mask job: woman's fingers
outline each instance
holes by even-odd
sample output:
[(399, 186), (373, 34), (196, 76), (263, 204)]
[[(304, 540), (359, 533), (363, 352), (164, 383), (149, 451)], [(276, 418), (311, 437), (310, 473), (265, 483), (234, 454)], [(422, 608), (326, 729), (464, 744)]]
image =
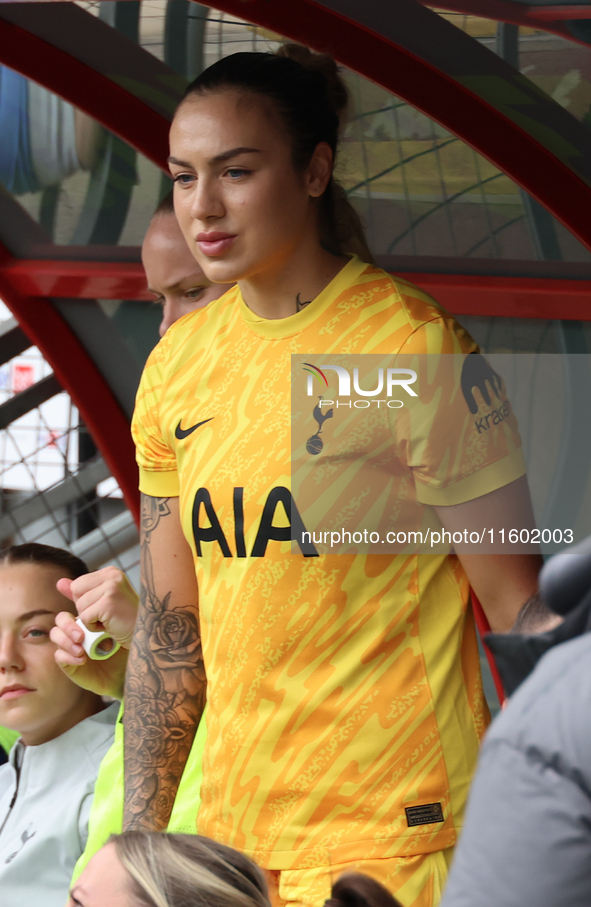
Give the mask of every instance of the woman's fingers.
[(71, 588), (73, 580), (65, 577), (58, 580), (56, 584), (57, 590), (63, 595), (72, 601), (74, 601), (73, 592), (72, 594)]
[(121, 699), (123, 692), (123, 686), (128, 653), (123, 647), (108, 661), (94, 661), (88, 658), (81, 644), (84, 634), (75, 622), (75, 618), (70, 612), (61, 612), (56, 615), (55, 625), (50, 632), (50, 638), (56, 647), (54, 654), (56, 663), (76, 684), (99, 695), (108, 695)]
[(85, 654), (81, 642), (84, 637), (83, 633), (76, 624), (73, 616), (68, 612), (61, 612), (56, 615), (55, 624), (50, 633), (50, 637), (53, 643), (58, 646), (58, 649), (68, 654), (71, 658), (78, 659), (82, 658), (84, 660), (71, 661), (67, 663), (78, 664), (84, 663), (85, 659)]
[[(57, 582), (58, 591), (75, 603), (78, 614), (86, 626), (91, 630), (103, 629), (112, 636), (125, 648), (129, 648), (133, 634), (137, 614), (138, 596), (123, 572), (116, 567), (110, 566), (79, 577), (74, 580), (63, 578)], [(69, 637), (72, 642), (81, 643), (83, 636), (79, 628), (75, 629), (74, 616), (68, 615), (55, 622)], [(66, 645), (66, 650), (73, 654), (72, 648)]]
[(114, 567), (108, 567), (79, 578), (72, 582), (71, 592), (79, 614), (83, 621), (91, 630), (103, 629), (127, 648), (132, 639), (137, 613), (138, 597), (124, 573)]
[(57, 664), (69, 674), (86, 663), (87, 658), (84, 652), (83, 652), (82, 656), (75, 656), (71, 654), (65, 648), (58, 647), (54, 653), (54, 657)]

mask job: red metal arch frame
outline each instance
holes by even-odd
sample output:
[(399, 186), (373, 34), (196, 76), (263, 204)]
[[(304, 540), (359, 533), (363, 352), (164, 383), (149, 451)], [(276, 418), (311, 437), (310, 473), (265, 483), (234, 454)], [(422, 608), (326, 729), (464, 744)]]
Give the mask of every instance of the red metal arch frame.
[(7, 278), (1, 265), (12, 260), (9, 251), (0, 246), (0, 295), (24, 329), (29, 338), (42, 352), (61, 385), (71, 396), (111, 472), (119, 484), (126, 503), (136, 522), (139, 523), (139, 502), (138, 481), (134, 449), (129, 429), (129, 422), (105, 380), (78, 339), (48, 299), (28, 296), (17, 291), (14, 280)]
[(47, 88), (88, 114), (131, 145), (159, 167), (167, 172), (168, 142), (169, 121), (120, 85), (65, 52), (17, 25), (5, 20), (0, 9), (0, 62)]
[[(481, 46), (473, 48), (469, 38), (453, 26), (413, 0), (396, 0), (396, 14), (402, 24), (399, 38), (388, 38), (358, 20), (363, 17), (370, 22), (391, 7), (368, 0), (355, 16), (349, 11), (359, 6), (352, 0), (291, 0), (290, 4), (270, 3), (266, 0), (216, 0), (215, 8), (239, 16), (321, 51), (329, 51), (342, 63), (399, 96), (471, 145), (551, 211), (581, 242), (591, 248), (591, 187), (567, 164), (518, 125), (520, 113), (508, 99), (503, 110), (494, 105), (495, 97), (484, 98), (491, 83), (502, 93), (502, 73), (507, 77), (507, 91), (518, 89), (525, 92), (529, 83), (496, 57)], [(3, 19), (0, 8), (0, 61), (42, 84), (94, 117), (161, 167), (166, 169), (168, 123), (165, 118), (112, 80), (25, 29)], [(468, 48), (471, 56), (485, 61), (480, 71), (465, 74), (441, 71), (433, 61), (434, 48), (445, 43), (451, 61)], [(587, 130), (548, 98), (545, 108), (567, 132), (573, 132), (583, 148), (573, 161), (591, 169), (586, 146), (591, 140)], [(412, 49), (407, 46), (410, 20), (429, 34), (426, 49), (421, 55), (419, 34)], [(530, 95), (523, 100), (532, 110), (541, 93), (532, 85)]]
[[(410, 0), (396, 0), (396, 14), (404, 20), (421, 12), (433, 30), (429, 37), (431, 51), (405, 39), (408, 27), (387, 38), (368, 23), (368, 18), (395, 9), (390, 5), (376, 6), (376, 0), (367, 0), (362, 8), (351, 0), (293, 0), (288, 4), (256, 0), (216, 0), (215, 7), (322, 51), (330, 51), (343, 64), (394, 93), (466, 141), (540, 201), (584, 243), (591, 248), (591, 188), (575, 171), (519, 126), (508, 107), (504, 112), (477, 92), (475, 83), (451, 71), (444, 71), (432, 61), (439, 35), (453, 43), (469, 39), (440, 17)], [(0, 249), (0, 292), (34, 343), (38, 345), (78, 407), (119, 484), (134, 515), (138, 512), (136, 472), (127, 419), (90, 357), (48, 299), (31, 297), (31, 292), (40, 293), (45, 287), (23, 286), (23, 268)], [(38, 82), (88, 113), (162, 168), (166, 169), (168, 119), (130, 90), (44, 38), (3, 17), (0, 8), (0, 61)], [(541, 285), (518, 285), (527, 278), (465, 278), (465, 308), (458, 299), (458, 277), (413, 274), (413, 278), (445, 301), (452, 284), (455, 304), (449, 306), (458, 313), (470, 311), (470, 299), (488, 285), (490, 306), (499, 307), (511, 281), (520, 305), (528, 294), (533, 303), (527, 314), (532, 317), (557, 317), (556, 307), (539, 306)], [(578, 317), (589, 311), (589, 287), (582, 281), (565, 281), (564, 294), (579, 298), (576, 309)], [(70, 273), (72, 295), (81, 296), (81, 273)], [(97, 263), (87, 263), (86, 278), (97, 277)], [(113, 265), (116, 281), (129, 266)], [(70, 266), (60, 262), (63, 277)], [(119, 284), (116, 289), (120, 299), (125, 289)], [(485, 48), (470, 49), (471, 54), (485, 52)], [(129, 285), (139, 278), (136, 270)]]
[[(410, 271), (408, 258), (398, 261), (389, 257), (380, 263), (385, 269), (414, 283), (433, 296), (449, 311), (456, 315), (474, 315), (536, 319), (591, 320), (591, 272), (588, 279), (566, 279), (558, 277), (527, 277), (500, 275), (434, 273)], [(19, 296), (26, 298), (41, 297), (55, 297), (85, 299), (153, 299), (147, 290), (145, 276), (141, 262), (74, 262), (16, 259), (7, 258), (0, 266), (0, 279), (9, 284)]]

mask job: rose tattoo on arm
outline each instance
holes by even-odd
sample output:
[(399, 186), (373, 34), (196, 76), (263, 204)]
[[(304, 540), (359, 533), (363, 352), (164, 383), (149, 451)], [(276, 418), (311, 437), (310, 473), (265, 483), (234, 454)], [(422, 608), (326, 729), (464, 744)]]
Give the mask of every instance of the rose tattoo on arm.
[(125, 768), (125, 810), (124, 827), (163, 831), (167, 826), (178, 787), (205, 703), (206, 681), (196, 607), (182, 603), (171, 604), (172, 592), (160, 597), (156, 594), (151, 545), (154, 531), (171, 512), (167, 500), (142, 495), (141, 539), (140, 543), (142, 572), (140, 607), (129, 659), (125, 693), (124, 738)]

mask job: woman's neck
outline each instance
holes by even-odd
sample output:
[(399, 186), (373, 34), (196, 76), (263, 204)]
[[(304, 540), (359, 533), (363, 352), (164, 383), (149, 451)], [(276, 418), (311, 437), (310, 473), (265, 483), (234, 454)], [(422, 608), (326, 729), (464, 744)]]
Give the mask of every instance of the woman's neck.
[(76, 725), (95, 714), (99, 713), (108, 707), (100, 696), (89, 691), (82, 691), (82, 694), (67, 714), (43, 727), (30, 732), (23, 732), (21, 736), (22, 742), (27, 746), (41, 745), (55, 739), (70, 730)]
[(347, 257), (332, 255), (315, 242), (313, 249), (305, 246), (298, 250), (285, 261), (243, 280), (238, 281), (242, 296), (249, 309), (260, 317), (271, 320), (286, 318), (302, 310), (325, 289), (347, 262)]

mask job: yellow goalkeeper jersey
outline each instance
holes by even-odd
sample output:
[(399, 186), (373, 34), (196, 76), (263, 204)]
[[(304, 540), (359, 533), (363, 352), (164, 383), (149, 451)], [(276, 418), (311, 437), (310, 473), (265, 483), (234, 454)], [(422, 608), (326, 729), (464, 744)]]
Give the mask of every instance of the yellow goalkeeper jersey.
[[(187, 315), (171, 327), (148, 360), (139, 389), (133, 423), (142, 492), (155, 497), (179, 496), (183, 530), (194, 556), (207, 683), (207, 734), (197, 831), (246, 852), (266, 868), (285, 869), (425, 853), (454, 844), (487, 715), (466, 577), (455, 555), (316, 554), (312, 546), (292, 546), (294, 512), (290, 489), (290, 378), (292, 355), (471, 353), (476, 345), (454, 319), (417, 288), (353, 257), (317, 298), (298, 314), (279, 320), (263, 320), (247, 309), (237, 286), (206, 308)], [(476, 417), (466, 401), (452, 407), (444, 422), (448, 448), (456, 433), (462, 444), (441, 466), (436, 457), (404, 456), (402, 443), (397, 445), (396, 480), (427, 505), (464, 502), (507, 484), (525, 473), (519, 438), (507, 405), (500, 425), (485, 416), (493, 409), (476, 393)], [(331, 453), (327, 431), (318, 461)]]

